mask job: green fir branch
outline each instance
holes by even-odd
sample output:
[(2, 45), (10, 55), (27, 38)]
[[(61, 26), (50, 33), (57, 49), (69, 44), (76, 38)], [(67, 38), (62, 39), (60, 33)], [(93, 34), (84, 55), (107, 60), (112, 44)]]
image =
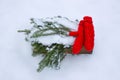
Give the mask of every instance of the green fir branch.
[[(53, 68), (58, 69), (60, 68), (60, 64), (62, 60), (63, 60), (66, 55), (66, 51), (67, 52), (71, 51), (71, 46), (67, 48), (69, 49), (63, 48), (66, 47), (62, 44), (60, 44), (54, 43), (49, 46), (44, 45), (41, 43), (34, 41), (32, 42), (31, 40), (32, 52), (33, 50), (32, 55), (33, 56), (42, 55), (40, 54), (44, 55), (42, 60), (40, 61), (39, 66), (37, 70), (38, 72), (42, 71), (45, 67), (49, 67)], [(69, 30), (71, 29), (66, 26), (57, 22), (45, 21), (41, 19), (40, 20), (43, 24), (44, 25), (40, 25), (36, 23), (34, 18), (31, 19), (31, 24), (33, 24), (33, 26), (30, 30), (28, 29), (22, 30), (18, 30), (18, 32), (23, 32), (28, 36), (25, 38), (28, 42), (30, 38), (31, 39), (35, 39), (40, 37), (43, 36), (57, 35), (68, 36), (67, 32), (71, 31)], [(55, 17), (49, 19), (58, 18), (64, 18), (69, 21), (73, 23), (73, 21), (70, 21), (68, 18), (64, 17), (58, 16), (56, 17)], [(52, 31), (48, 33), (47, 31)]]

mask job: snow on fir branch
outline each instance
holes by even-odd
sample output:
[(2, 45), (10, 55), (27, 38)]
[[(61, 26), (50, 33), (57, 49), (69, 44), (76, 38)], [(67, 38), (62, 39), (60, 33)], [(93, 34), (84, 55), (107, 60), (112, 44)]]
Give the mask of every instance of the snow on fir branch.
[(25, 39), (29, 42), (31, 43), (33, 53), (31, 54), (34, 56), (43, 55), (44, 58), (40, 61), (39, 66), (37, 70), (38, 71), (42, 71), (45, 67), (49, 67), (53, 68), (58, 69), (60, 68), (60, 64), (62, 60), (63, 60), (66, 55), (66, 53), (67, 53), (71, 52), (71, 44), (73, 43), (74, 39), (74, 37), (68, 36), (69, 31), (71, 30), (75, 30), (77, 29), (78, 21), (76, 20), (77, 21), (72, 21), (65, 17), (58, 16), (51, 18), (48, 17), (48, 18), (37, 19), (33, 18), (29, 19), (32, 21), (30, 22), (33, 27), (32, 27), (29, 29), (22, 30), (18, 30), (18, 32), (23, 32), (28, 36)]

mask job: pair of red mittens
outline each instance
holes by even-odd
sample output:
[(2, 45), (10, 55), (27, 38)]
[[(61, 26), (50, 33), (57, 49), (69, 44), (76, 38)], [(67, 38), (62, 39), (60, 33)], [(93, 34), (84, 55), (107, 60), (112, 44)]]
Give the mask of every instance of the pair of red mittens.
[(87, 51), (90, 52), (93, 50), (94, 46), (94, 27), (92, 21), (92, 17), (86, 16), (85, 17), (84, 15), (83, 20), (80, 21), (78, 27), (78, 31), (70, 31), (69, 34), (71, 36), (77, 37), (76, 38), (73, 44), (72, 49), (72, 53), (75, 54), (79, 54), (83, 46), (84, 46)]

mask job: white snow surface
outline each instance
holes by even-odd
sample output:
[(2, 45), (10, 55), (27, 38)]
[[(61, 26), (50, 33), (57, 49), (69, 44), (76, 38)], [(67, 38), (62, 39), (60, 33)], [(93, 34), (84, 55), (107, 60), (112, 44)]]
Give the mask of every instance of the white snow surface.
[[(120, 8), (120, 0), (0, 0), (0, 80), (120, 80)], [(42, 58), (41, 56), (39, 57), (35, 57), (35, 58), (31, 56), (32, 52), (30, 44), (25, 41), (24, 38), (24, 34), (16, 32), (18, 31), (16, 30), (22, 29), (29, 28), (29, 19), (32, 18), (41, 18), (57, 16), (59, 15), (64, 16), (69, 18), (71, 20), (79, 19), (80, 21), (85, 15), (92, 16), (95, 28), (95, 45), (94, 49), (93, 54), (89, 55), (90, 54), (72, 55), (67, 55), (65, 59), (63, 61), (61, 65), (61, 69), (57, 70), (46, 68), (40, 73), (36, 72), (37, 67), (39, 62)]]

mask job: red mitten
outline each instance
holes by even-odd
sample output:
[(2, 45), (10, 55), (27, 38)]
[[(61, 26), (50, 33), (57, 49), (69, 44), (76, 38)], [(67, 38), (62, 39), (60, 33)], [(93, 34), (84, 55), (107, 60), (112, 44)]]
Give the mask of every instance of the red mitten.
[(69, 36), (74, 36), (74, 37), (78, 36), (78, 32), (76, 31), (71, 31), (70, 33), (69, 31)]
[(83, 44), (83, 38), (84, 40), (83, 35), (83, 22), (85, 21), (81, 20), (78, 26), (78, 31), (74, 32), (70, 32), (69, 35), (71, 36), (75, 36), (76, 38), (72, 47), (72, 53), (75, 54), (79, 54), (82, 48)]
[(86, 16), (82, 19), (84, 19), (84, 34), (85, 38), (84, 42), (84, 46), (87, 51), (90, 52), (93, 50), (94, 46), (94, 27), (92, 22), (92, 18), (88, 16)]

